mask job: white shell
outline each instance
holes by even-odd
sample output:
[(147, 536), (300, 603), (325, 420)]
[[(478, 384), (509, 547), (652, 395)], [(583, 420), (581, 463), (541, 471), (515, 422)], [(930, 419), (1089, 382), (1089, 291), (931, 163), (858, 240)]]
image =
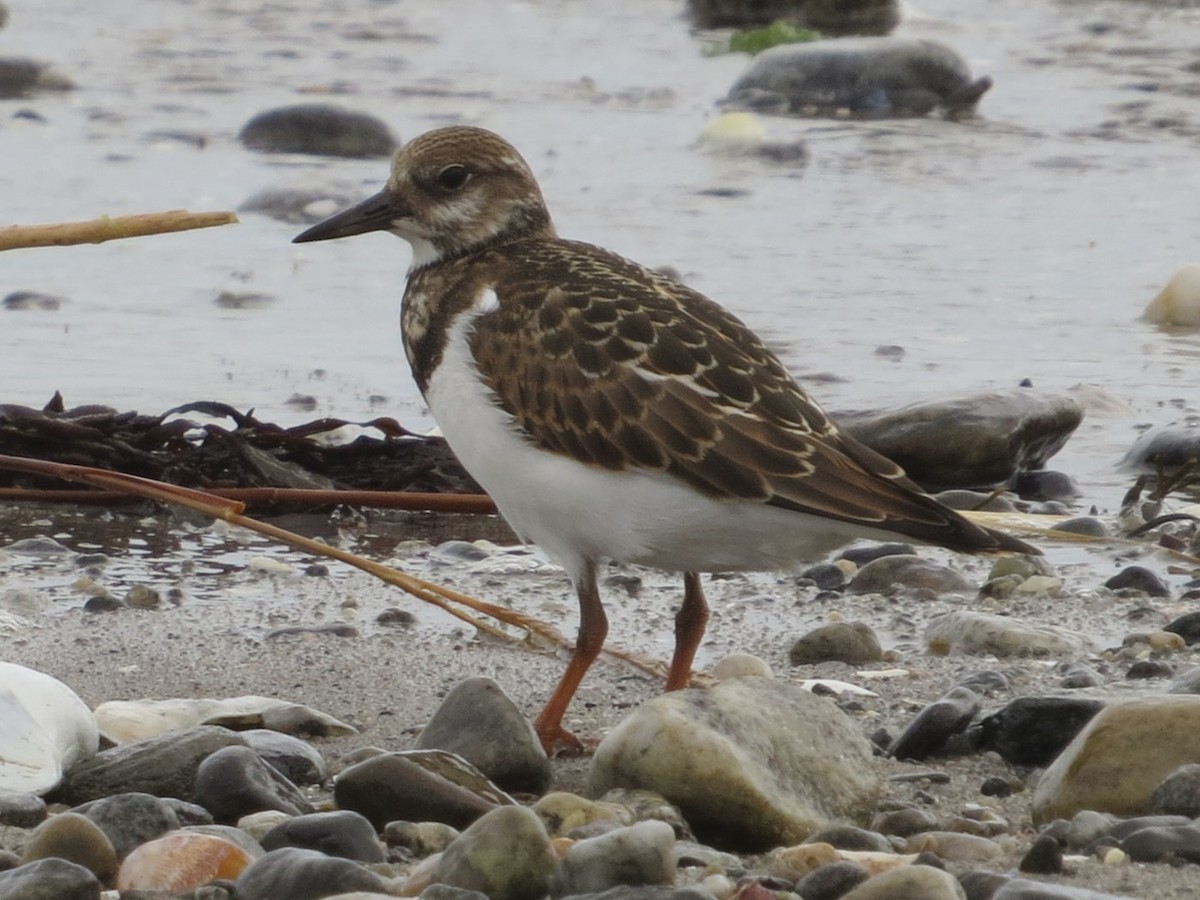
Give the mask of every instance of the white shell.
[(95, 754), (98, 748), (98, 729), (92, 712), (71, 688), (51, 676), (16, 664), (0, 662), (0, 790), (44, 794), (58, 785), (65, 770), (77, 762)]

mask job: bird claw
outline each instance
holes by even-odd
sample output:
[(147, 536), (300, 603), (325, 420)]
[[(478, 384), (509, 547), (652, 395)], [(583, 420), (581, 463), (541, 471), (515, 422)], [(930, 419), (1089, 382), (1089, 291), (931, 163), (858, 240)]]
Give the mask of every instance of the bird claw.
[(588, 755), (589, 751), (583, 741), (560, 725), (556, 725), (549, 727), (537, 727), (537, 734), (548, 757), (553, 758), (557, 756), (576, 757)]

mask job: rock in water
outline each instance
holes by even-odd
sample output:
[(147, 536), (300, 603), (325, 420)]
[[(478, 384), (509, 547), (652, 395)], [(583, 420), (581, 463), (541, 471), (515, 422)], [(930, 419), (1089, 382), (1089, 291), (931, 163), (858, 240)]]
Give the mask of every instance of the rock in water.
[(1144, 320), (1158, 324), (1173, 326), (1190, 327), (1200, 326), (1200, 265), (1186, 265), (1176, 271), (1167, 284), (1146, 307), (1142, 316)]
[(888, 33), (898, 24), (900, 17), (898, 0), (688, 0), (688, 11), (696, 28), (741, 28), (767, 26), (781, 20), (798, 27), (809, 28), (830, 36), (852, 34), (882, 35)]
[(835, 820), (868, 821), (882, 787), (869, 744), (840, 709), (796, 685), (758, 678), (724, 680), (709, 690), (683, 690), (657, 697), (636, 710), (610, 732), (594, 754), (588, 791), (595, 796), (614, 788), (644, 788), (659, 793), (678, 808), (701, 839), (723, 847), (754, 850), (802, 842), (813, 832)]
[(373, 116), (327, 104), (299, 104), (265, 111), (253, 117), (240, 131), (238, 138), (247, 149), (275, 153), (294, 153), (359, 158), (387, 157), (396, 149), (399, 143), (386, 124)]
[(732, 88), (725, 102), (731, 106), (785, 114), (826, 116), (847, 113), (865, 117), (920, 117), (940, 108), (950, 119), (972, 115), (980, 98), (992, 85), (991, 78), (971, 79), (966, 62), (951, 48), (932, 41), (895, 37), (845, 37), (807, 43), (777, 46), (760, 54)]
[(93, 713), (71, 688), (49, 675), (16, 664), (0, 662), (0, 790), (44, 794), (59, 784), (67, 768), (97, 753), (99, 736)]

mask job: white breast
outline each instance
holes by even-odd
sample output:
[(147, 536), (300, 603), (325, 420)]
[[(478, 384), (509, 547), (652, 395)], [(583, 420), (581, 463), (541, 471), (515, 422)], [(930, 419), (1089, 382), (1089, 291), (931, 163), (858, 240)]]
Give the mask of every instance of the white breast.
[(890, 537), (885, 532), (867, 533), (860, 527), (755, 503), (715, 500), (660, 472), (612, 471), (579, 462), (531, 445), (480, 378), (467, 342), (474, 318), (481, 313), (478, 308), (459, 317), (451, 326), (441, 362), (431, 376), (425, 397), (436, 420), (461, 463), (492, 497), (513, 529), (557, 558), (574, 580), (581, 574), (584, 561), (607, 558), (675, 571), (716, 571), (787, 568), (813, 559), (858, 537)]

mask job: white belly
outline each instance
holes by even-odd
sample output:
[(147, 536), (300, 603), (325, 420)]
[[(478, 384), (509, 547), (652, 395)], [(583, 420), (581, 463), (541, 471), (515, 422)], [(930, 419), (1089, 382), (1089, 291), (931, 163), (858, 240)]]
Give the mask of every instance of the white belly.
[(871, 533), (857, 526), (756, 503), (712, 499), (665, 474), (639, 471), (619, 472), (584, 464), (533, 446), (518, 434), (511, 416), (497, 406), (472, 366), (467, 340), (469, 316), (463, 316), (452, 326), (444, 356), (429, 382), (425, 398), (446, 439), (463, 465), (490, 495), (514, 530), (558, 559), (573, 579), (578, 577), (585, 561), (606, 558), (675, 571), (777, 570), (819, 558), (823, 554), (858, 537), (890, 537), (883, 531)]

